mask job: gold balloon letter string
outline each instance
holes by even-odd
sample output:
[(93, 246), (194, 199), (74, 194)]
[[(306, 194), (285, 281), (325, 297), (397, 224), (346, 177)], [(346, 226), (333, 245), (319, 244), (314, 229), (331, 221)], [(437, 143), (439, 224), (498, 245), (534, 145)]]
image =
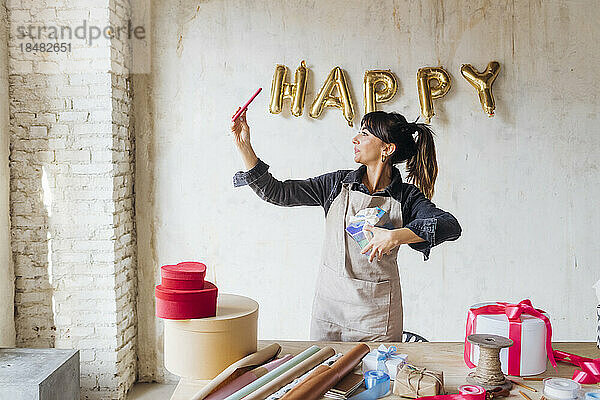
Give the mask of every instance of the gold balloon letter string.
[(295, 79), (293, 84), (286, 82), (287, 67), (283, 65), (276, 65), (275, 71), (272, 82), (269, 109), (271, 113), (276, 114), (281, 113), (284, 99), (291, 99), (291, 114), (297, 117), (302, 115), (304, 109), (308, 70), (303, 60), (295, 72)]
[(370, 112), (377, 111), (377, 104), (389, 101), (393, 98), (397, 91), (397, 80), (395, 75), (389, 70), (369, 70), (365, 72), (364, 79), (364, 92), (365, 114)]
[[(351, 97), (343, 70), (339, 67), (336, 67), (331, 70), (323, 85), (320, 89), (318, 94), (312, 103), (309, 115), (313, 118), (317, 118), (322, 114), (324, 107), (333, 107), (340, 108), (350, 127), (353, 126), (354, 111)], [(336, 87), (339, 93), (339, 97), (334, 96), (332, 93)]]
[(495, 61), (491, 61), (487, 66), (486, 70), (482, 74), (478, 71), (470, 64), (464, 64), (461, 68), (461, 73), (465, 78), (477, 91), (483, 110), (487, 113), (489, 117), (494, 117), (495, 103), (492, 91), (492, 85), (499, 73), (500, 69), (500, 64)]
[[(425, 67), (419, 69), (417, 73), (417, 84), (421, 109), (421, 113), (427, 123), (429, 123), (434, 114), (433, 99), (437, 99), (443, 97), (450, 90), (451, 84), (449, 75), (442, 67)], [(437, 85), (433, 86), (432, 81), (437, 81)]]

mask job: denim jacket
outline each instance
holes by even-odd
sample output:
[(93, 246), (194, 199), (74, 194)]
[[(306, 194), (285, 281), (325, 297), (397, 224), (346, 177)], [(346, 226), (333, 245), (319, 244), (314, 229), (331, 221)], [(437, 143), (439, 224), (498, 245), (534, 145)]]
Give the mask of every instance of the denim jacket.
[[(259, 159), (258, 163), (247, 172), (239, 171), (233, 177), (234, 187), (249, 185), (261, 199), (279, 206), (322, 206), (326, 215), (333, 201), (342, 189), (342, 184), (347, 183), (350, 190), (357, 190), (367, 194), (371, 194), (361, 180), (367, 169), (364, 165), (355, 170), (340, 170), (304, 180), (291, 180), (279, 181), (268, 172), (269, 166)], [(411, 184), (403, 183), (398, 169), (393, 166), (391, 183), (383, 190), (372, 194), (380, 196), (390, 196), (401, 203), (404, 227), (409, 229), (426, 241), (409, 244), (410, 247), (423, 253), (424, 261), (428, 260), (431, 248), (445, 241), (456, 240), (461, 234), (461, 226), (453, 215), (436, 207), (417, 187)]]

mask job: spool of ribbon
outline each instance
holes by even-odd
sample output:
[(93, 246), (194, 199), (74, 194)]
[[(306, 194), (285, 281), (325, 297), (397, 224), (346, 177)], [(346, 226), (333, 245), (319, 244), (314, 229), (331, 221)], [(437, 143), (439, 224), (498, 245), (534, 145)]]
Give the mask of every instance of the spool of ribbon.
[(384, 396), (389, 392), (390, 388), (390, 379), (389, 375), (381, 371), (377, 370), (378, 371), (369, 371), (365, 372), (364, 376), (365, 386), (368, 389), (350, 398), (350, 400), (374, 400), (380, 398)]
[(600, 383), (600, 358), (594, 359), (579, 356), (562, 351), (556, 350), (552, 353), (556, 360), (572, 364), (582, 369), (579, 371), (575, 371), (572, 378), (574, 381), (585, 384), (591, 384)]
[(441, 395), (421, 397), (418, 399), (423, 400), (486, 400), (486, 392), (484, 388), (480, 386), (474, 385), (463, 385), (458, 388), (459, 390), (459, 394)]
[(589, 392), (585, 394), (585, 400), (600, 400), (600, 392)]
[[(466, 328), (466, 334), (465, 338), (471, 334), (476, 332), (476, 319), (479, 314), (506, 314), (509, 322), (509, 337), (515, 344), (508, 349), (508, 375), (520, 376), (521, 346), (521, 315), (526, 314), (543, 320), (546, 326), (546, 352), (552, 366), (556, 369), (557, 365), (553, 353), (551, 344), (552, 328), (549, 320), (544, 314), (543, 310), (533, 308), (531, 301), (527, 299), (515, 304), (501, 302), (472, 309), (469, 310)], [(464, 361), (470, 369), (476, 366), (470, 361), (471, 348), (471, 344), (465, 340), (464, 353)]]
[(463, 385), (458, 388), (460, 394), (465, 395), (473, 395), (486, 397), (485, 396), (486, 393), (484, 388), (480, 386), (474, 385)]
[(575, 399), (578, 397), (581, 390), (581, 386), (579, 383), (567, 378), (548, 378), (544, 380), (544, 395), (553, 399), (560, 400), (568, 400)]

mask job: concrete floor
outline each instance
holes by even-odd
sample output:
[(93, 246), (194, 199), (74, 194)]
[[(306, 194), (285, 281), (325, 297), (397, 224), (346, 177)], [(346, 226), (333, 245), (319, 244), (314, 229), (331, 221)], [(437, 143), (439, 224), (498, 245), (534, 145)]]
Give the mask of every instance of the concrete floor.
[(176, 385), (172, 384), (144, 383), (136, 383), (130, 391), (127, 396), (127, 400), (169, 400), (176, 387)]

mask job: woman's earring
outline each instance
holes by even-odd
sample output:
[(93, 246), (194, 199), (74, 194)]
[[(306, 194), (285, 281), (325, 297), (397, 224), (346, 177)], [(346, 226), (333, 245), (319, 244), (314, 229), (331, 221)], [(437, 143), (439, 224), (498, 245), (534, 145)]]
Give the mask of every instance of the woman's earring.
[(383, 162), (385, 162), (386, 158), (387, 157), (383, 154), (382, 153), (381, 160)]

